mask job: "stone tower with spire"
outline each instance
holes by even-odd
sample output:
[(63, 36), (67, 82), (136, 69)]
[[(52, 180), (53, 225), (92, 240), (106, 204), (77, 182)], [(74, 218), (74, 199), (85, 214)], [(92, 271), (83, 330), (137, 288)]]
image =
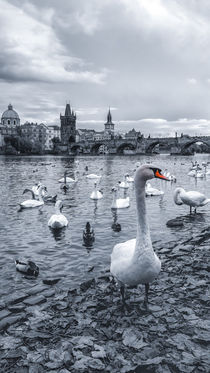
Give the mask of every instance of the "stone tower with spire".
[(65, 115), (61, 115), (60, 113), (61, 131), (61, 141), (63, 145), (68, 145), (68, 144), (76, 142), (76, 115), (73, 110), (71, 110), (70, 104), (66, 104)]
[(104, 133), (114, 135), (114, 123), (112, 122), (112, 118), (110, 110), (110, 107), (107, 115), (107, 122), (103, 125), (105, 126)]

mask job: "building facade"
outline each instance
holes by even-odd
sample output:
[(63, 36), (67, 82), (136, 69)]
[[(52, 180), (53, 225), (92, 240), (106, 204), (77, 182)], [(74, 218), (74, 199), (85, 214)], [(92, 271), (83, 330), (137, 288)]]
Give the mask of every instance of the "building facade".
[(63, 115), (60, 114), (61, 130), (61, 143), (64, 145), (68, 145), (76, 142), (76, 115), (73, 110), (71, 110), (70, 104), (66, 104), (65, 114)]
[(3, 112), (1, 119), (0, 130), (0, 146), (2, 149), (5, 145), (5, 138), (7, 137), (16, 136), (20, 134), (20, 119), (18, 113), (14, 110), (12, 105), (10, 103), (7, 110)]
[(48, 127), (43, 123), (37, 124), (39, 123), (27, 122), (21, 126), (21, 134), (27, 141), (31, 142), (34, 147), (38, 147), (39, 146), (41, 150), (45, 150), (45, 147), (47, 136)]
[(54, 140), (55, 138), (60, 140), (61, 138), (61, 131), (59, 126), (55, 125), (48, 125), (47, 128), (46, 136), (45, 149), (48, 150), (52, 150), (54, 147)]

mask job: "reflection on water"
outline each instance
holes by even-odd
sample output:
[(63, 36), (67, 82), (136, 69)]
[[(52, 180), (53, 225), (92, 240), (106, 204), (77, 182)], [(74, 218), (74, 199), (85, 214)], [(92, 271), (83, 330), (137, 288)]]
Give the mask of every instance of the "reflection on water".
[[(167, 155), (159, 155), (152, 157), (147, 156), (83, 157), (78, 157), (79, 163), (72, 158), (51, 156), (43, 157), (0, 157), (0, 171), (1, 175), (0, 194), (0, 235), (1, 249), (0, 264), (3, 269), (0, 273), (1, 285), (0, 293), (5, 294), (28, 286), (28, 280), (21, 275), (16, 273), (14, 261), (19, 258), (31, 259), (40, 267), (40, 273), (34, 283), (39, 283), (44, 277), (66, 278), (57, 285), (65, 288), (87, 279), (92, 267), (96, 275), (109, 267), (111, 250), (116, 244), (136, 237), (136, 219), (134, 186), (131, 182), (128, 190), (119, 189), (119, 198), (130, 196), (130, 207), (126, 209), (111, 210), (112, 197), (111, 188), (123, 179), (126, 172), (132, 175), (136, 162), (146, 163), (151, 162), (161, 168), (166, 169), (177, 177), (177, 183), (166, 182), (156, 179), (151, 181), (152, 186), (164, 191), (164, 196), (148, 197), (146, 201), (152, 240), (160, 243), (164, 248), (164, 243), (175, 240), (179, 241), (191, 235), (197, 234), (208, 226), (210, 221), (210, 211), (208, 205), (199, 209), (197, 214), (189, 215), (189, 208), (183, 205), (178, 207), (173, 201), (173, 192), (175, 188), (180, 186), (187, 190), (198, 190), (210, 198), (210, 175), (203, 179), (197, 179), (187, 176), (193, 157), (174, 157)], [(41, 209), (25, 209), (18, 212), (19, 203), (27, 199), (22, 193), (25, 188), (30, 188), (39, 181), (45, 184), (50, 195), (57, 194), (57, 198), (63, 201), (63, 214), (67, 217), (69, 224), (67, 228), (57, 231), (51, 231), (47, 224), (50, 217), (54, 212), (53, 204), (44, 205)], [(91, 200), (90, 196), (95, 182), (85, 177), (84, 172), (102, 174), (99, 188), (103, 190), (103, 199), (96, 201)], [(79, 171), (78, 182), (70, 184), (67, 191), (61, 190), (58, 181), (63, 176), (66, 168), (70, 177), (74, 178), (74, 171)], [(83, 231), (88, 221), (95, 232), (95, 242), (87, 248), (83, 246)], [(166, 227), (166, 221), (181, 217), (184, 223), (182, 227)], [(206, 155), (195, 156), (199, 163), (210, 160), (210, 156)]]

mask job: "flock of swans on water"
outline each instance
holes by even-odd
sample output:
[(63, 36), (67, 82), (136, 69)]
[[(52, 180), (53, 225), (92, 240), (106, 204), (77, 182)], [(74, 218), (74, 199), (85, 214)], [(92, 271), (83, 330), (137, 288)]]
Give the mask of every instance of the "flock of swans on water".
[[(132, 239), (114, 246), (111, 256), (111, 262), (110, 271), (119, 284), (123, 302), (125, 305), (125, 294), (124, 296), (125, 285), (134, 286), (141, 284), (145, 284), (145, 293), (144, 304), (147, 309), (149, 285), (158, 275), (161, 269), (161, 264), (160, 260), (153, 250), (146, 210), (146, 196), (162, 195), (163, 191), (153, 188), (149, 182), (152, 179), (156, 178), (167, 181), (176, 182), (176, 177), (165, 170), (162, 174), (161, 169), (151, 164), (140, 165), (139, 161), (136, 165), (135, 173), (132, 177), (126, 173), (123, 181), (119, 182), (117, 187), (112, 187), (113, 199), (111, 209), (125, 208), (129, 207), (129, 197), (122, 198), (118, 198), (118, 192), (120, 188), (124, 189), (128, 189), (131, 182), (134, 186), (136, 199), (137, 223), (137, 235), (135, 239)], [(33, 198), (20, 203), (21, 208), (29, 208), (38, 207), (44, 205), (45, 201), (55, 202), (55, 213), (50, 218), (47, 225), (53, 229), (65, 227), (68, 225), (68, 220), (61, 212), (63, 205), (61, 200), (56, 200), (56, 196), (49, 196), (44, 185), (40, 183), (27, 190), (22, 193), (31, 192)], [(200, 193), (196, 191), (187, 191), (179, 187), (174, 190), (174, 202), (178, 205), (185, 204), (190, 206), (190, 213), (193, 206), (195, 210), (198, 207), (206, 205), (210, 200)], [(91, 199), (95, 200), (103, 198), (103, 193), (96, 188), (102, 176), (94, 174), (86, 174), (85, 178), (94, 180), (94, 189), (90, 196)], [(75, 171), (74, 178), (69, 178), (66, 171), (63, 178), (57, 181), (61, 183), (61, 187), (65, 192), (69, 187), (69, 183), (77, 183), (77, 171)], [(196, 161), (189, 172), (195, 171), (194, 177), (198, 177), (198, 172), (202, 171)], [(205, 173), (210, 174), (206, 163), (203, 164)], [(86, 172), (89, 167), (86, 166)]]

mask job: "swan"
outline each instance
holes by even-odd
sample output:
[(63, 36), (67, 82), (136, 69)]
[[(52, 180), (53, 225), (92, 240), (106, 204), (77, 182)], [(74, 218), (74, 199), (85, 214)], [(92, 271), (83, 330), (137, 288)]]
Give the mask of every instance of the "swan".
[(146, 164), (137, 169), (134, 182), (136, 198), (137, 216), (137, 234), (136, 239), (132, 239), (114, 246), (111, 256), (111, 263), (110, 270), (113, 276), (117, 279), (120, 284), (120, 289), (124, 305), (125, 303), (125, 299), (124, 294), (125, 284), (132, 286), (136, 286), (140, 284), (145, 284), (145, 298), (144, 303), (147, 308), (148, 298), (149, 284), (157, 277), (161, 269), (161, 262), (153, 250), (149, 227), (147, 219), (145, 197), (145, 185), (147, 180), (154, 178), (158, 178), (168, 180), (165, 176), (161, 174), (161, 170), (158, 168), (149, 164)]
[(197, 178), (204, 178), (205, 174), (201, 171), (198, 171), (196, 168), (194, 177)]
[[(40, 182), (38, 183), (31, 187), (33, 188), (31, 189), (33, 192), (35, 196), (35, 198), (38, 198), (39, 196), (39, 190), (42, 184)], [(45, 186), (44, 189), (42, 191), (42, 195), (43, 197), (46, 196), (47, 192), (47, 188)]]
[(112, 188), (113, 195), (113, 199), (112, 203), (111, 208), (112, 209), (126, 208), (130, 206), (130, 204), (129, 197), (123, 198), (117, 198), (117, 188), (113, 187), (115, 188)]
[(59, 183), (65, 183), (63, 184), (70, 183), (76, 183), (78, 181), (77, 174), (78, 171), (74, 171), (74, 179), (70, 177), (65, 176), (67, 175), (67, 171), (64, 172), (64, 177), (60, 179), (59, 178)]
[(188, 176), (190, 176), (194, 177), (196, 173), (196, 171), (197, 170), (193, 169), (188, 172)]
[(101, 175), (92, 174), (88, 174), (87, 176), (86, 174), (86, 178), (91, 179), (101, 179)]
[(55, 205), (55, 211), (56, 213), (52, 215), (48, 222), (48, 226), (54, 229), (57, 229), (65, 227), (68, 225), (68, 221), (66, 217), (62, 214), (61, 215), (61, 210), (63, 206), (62, 201), (60, 200), (58, 200)]
[(129, 184), (127, 180), (127, 173), (124, 177), (124, 181), (120, 182), (119, 180), (119, 187), (121, 188), (128, 189), (129, 188)]
[(130, 183), (134, 182), (134, 178), (129, 176), (129, 174), (126, 174), (126, 179), (128, 183)]
[(210, 199), (206, 198), (207, 197), (203, 194), (199, 192), (195, 191), (190, 191), (186, 192), (183, 188), (179, 187), (180, 188), (176, 188), (174, 192), (174, 202), (178, 205), (186, 204), (186, 205), (190, 206), (190, 214), (193, 206), (195, 208), (195, 212), (196, 212), (196, 208), (199, 207), (203, 206), (210, 202)]
[(96, 181), (95, 183), (94, 181), (94, 189), (90, 196), (91, 199), (96, 200), (103, 198), (103, 193), (100, 191), (96, 189), (97, 185)]
[(145, 192), (146, 196), (154, 196), (163, 195), (164, 193), (164, 192), (158, 189), (154, 188), (153, 188), (151, 184), (147, 182), (145, 188)]
[(45, 188), (42, 184), (39, 189), (39, 198), (38, 200), (34, 199), (34, 195), (33, 191), (29, 189), (25, 189), (23, 193), (23, 194), (30, 191), (32, 194), (32, 199), (30, 199), (20, 203), (20, 207), (23, 208), (30, 208), (39, 207), (43, 205), (44, 205), (43, 197), (42, 196), (42, 192)]

